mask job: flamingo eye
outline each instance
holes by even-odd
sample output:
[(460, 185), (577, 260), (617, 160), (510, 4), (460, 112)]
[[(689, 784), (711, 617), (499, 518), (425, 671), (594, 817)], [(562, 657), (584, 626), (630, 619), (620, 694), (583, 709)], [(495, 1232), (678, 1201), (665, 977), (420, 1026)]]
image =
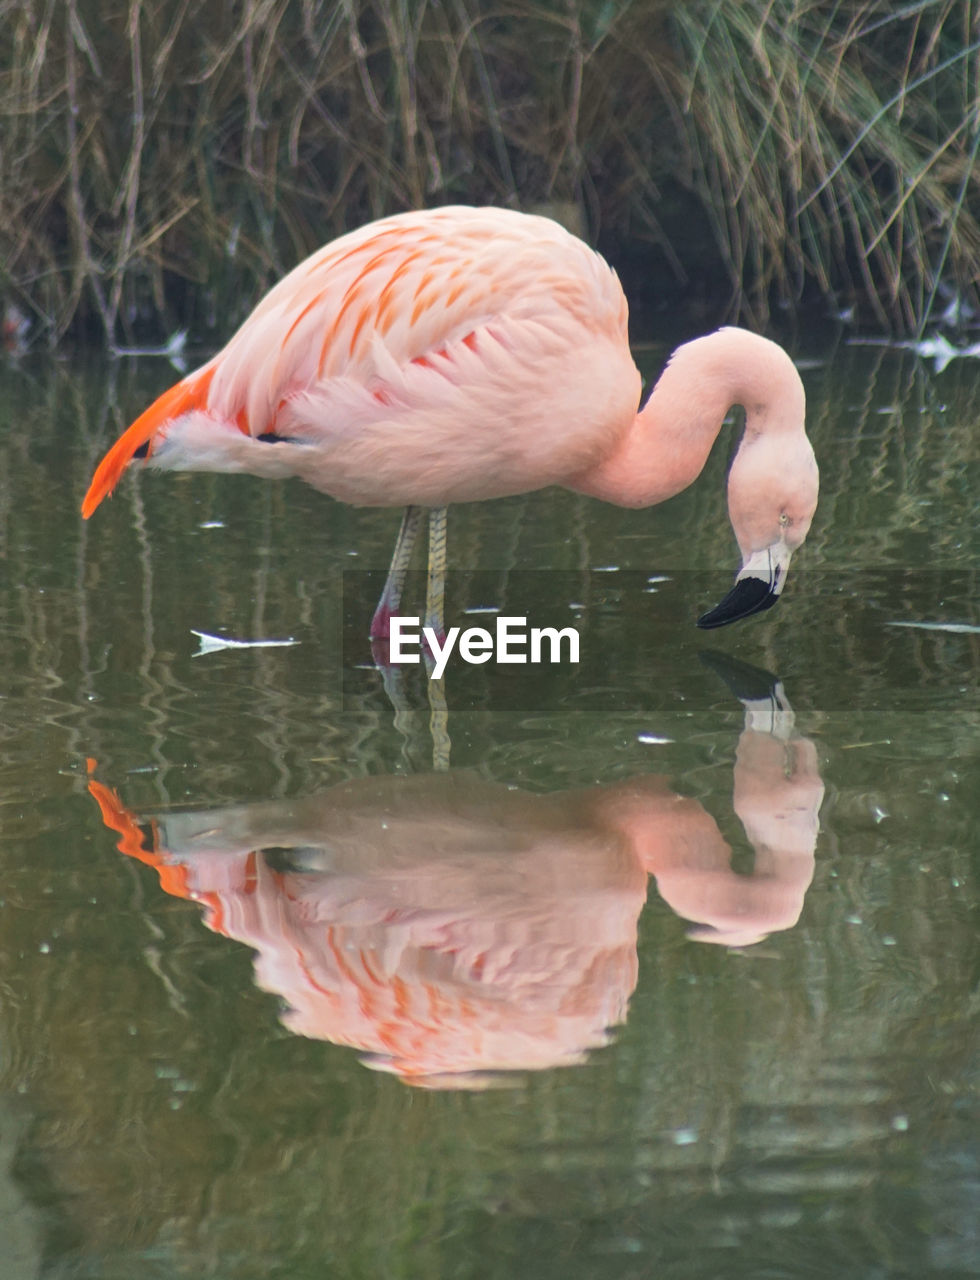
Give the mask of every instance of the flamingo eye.
[(785, 527), (790, 523), (790, 518), (786, 512), (781, 512), (779, 518), (779, 525)]

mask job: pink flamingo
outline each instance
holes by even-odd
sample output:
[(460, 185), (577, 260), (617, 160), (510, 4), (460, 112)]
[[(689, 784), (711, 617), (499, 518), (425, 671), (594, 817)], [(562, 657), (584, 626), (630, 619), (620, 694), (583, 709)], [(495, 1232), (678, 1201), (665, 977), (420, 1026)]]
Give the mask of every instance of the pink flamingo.
[(159, 469), (243, 472), (271, 478), (294, 476), (348, 504), (406, 507), (385, 588), (372, 621), (371, 636), (387, 637), (425, 509), (429, 520), (428, 620), (438, 623), (445, 563), (447, 503), (495, 498), (555, 484), (627, 507), (646, 507), (678, 493), (699, 475), (729, 407), (744, 406), (746, 427), (728, 479), (728, 511), (743, 560), (733, 588), (697, 625), (713, 628), (771, 607), (782, 591), (791, 554), (805, 539), (816, 504), (819, 474), (804, 427), (805, 396), (797, 370), (779, 345), (740, 329), (728, 327), (679, 347), (639, 413), (641, 378), (629, 352), (626, 299), (616, 275), (600, 256), (552, 220), (494, 208), (449, 207), (388, 217), (337, 239), (300, 264), (270, 291), (221, 352), (158, 398), (112, 446), (96, 470), (81, 510), (87, 519), (135, 457)]

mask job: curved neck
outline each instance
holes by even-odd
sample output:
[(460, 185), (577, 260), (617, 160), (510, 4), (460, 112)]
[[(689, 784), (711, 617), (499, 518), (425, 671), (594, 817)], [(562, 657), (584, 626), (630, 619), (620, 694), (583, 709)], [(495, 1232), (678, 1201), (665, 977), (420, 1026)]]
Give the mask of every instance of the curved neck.
[(793, 363), (779, 345), (745, 330), (726, 328), (678, 347), (644, 405), (621, 440), (598, 466), (567, 483), (569, 488), (625, 507), (642, 507), (658, 503), (686, 488), (700, 474), (728, 411), (735, 404), (743, 405), (746, 413), (745, 439), (777, 432), (803, 433), (805, 403), (802, 383)]

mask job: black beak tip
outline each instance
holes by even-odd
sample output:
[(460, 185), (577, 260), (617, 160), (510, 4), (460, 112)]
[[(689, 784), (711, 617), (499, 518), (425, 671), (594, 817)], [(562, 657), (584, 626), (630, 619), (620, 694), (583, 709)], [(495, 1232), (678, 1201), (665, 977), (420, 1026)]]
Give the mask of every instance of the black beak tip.
[(701, 662), (721, 678), (734, 696), (743, 702), (757, 701), (775, 698), (780, 679), (770, 671), (743, 661), (722, 650), (702, 650), (698, 655)]
[(771, 608), (779, 599), (778, 593), (767, 583), (759, 578), (747, 577), (737, 581), (733, 587), (717, 605), (697, 619), (697, 627), (707, 630), (715, 629)]

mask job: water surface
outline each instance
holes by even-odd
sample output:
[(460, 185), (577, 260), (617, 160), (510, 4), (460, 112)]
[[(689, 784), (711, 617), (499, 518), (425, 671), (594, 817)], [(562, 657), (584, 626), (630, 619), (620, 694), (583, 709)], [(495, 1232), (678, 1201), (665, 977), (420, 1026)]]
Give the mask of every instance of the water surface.
[[(694, 489), (649, 512), (627, 512), (555, 491), (452, 511), (450, 622), (491, 617), (466, 608), (526, 609), (541, 625), (574, 618), (584, 646), (579, 668), (450, 670), (434, 720), (422, 671), (386, 692), (363, 633), (399, 521), (396, 513), (352, 511), (296, 485), (190, 475), (130, 478), (88, 524), (76, 514), (93, 465), (117, 430), (174, 377), (164, 364), (29, 360), (2, 370), (2, 857), (3, 1276), (10, 1277), (542, 1276), (974, 1275), (980, 1254), (977, 1019), (978, 721), (977, 362), (960, 361), (937, 375), (906, 352), (844, 348), (802, 352), (822, 503), (778, 609), (706, 638), (692, 622), (726, 588), (736, 561), (723, 501), (729, 430)], [(197, 653), (195, 630), (244, 640), (293, 638), (294, 646)], [(451, 773), (433, 774), (433, 725), (451, 741)]]

